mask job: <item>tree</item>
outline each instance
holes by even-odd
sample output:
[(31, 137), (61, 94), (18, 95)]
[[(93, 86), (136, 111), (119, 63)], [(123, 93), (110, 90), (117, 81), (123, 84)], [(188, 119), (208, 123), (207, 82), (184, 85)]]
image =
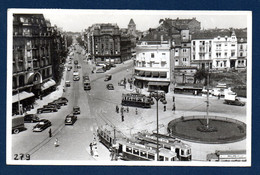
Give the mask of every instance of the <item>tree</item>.
[[(194, 76), (194, 82), (197, 83), (198, 82), (199, 84), (202, 80), (206, 79), (205, 80), (207, 80), (208, 72), (204, 69), (201, 69), (197, 70), (197, 71)], [(204, 82), (206, 83), (207, 81)]]

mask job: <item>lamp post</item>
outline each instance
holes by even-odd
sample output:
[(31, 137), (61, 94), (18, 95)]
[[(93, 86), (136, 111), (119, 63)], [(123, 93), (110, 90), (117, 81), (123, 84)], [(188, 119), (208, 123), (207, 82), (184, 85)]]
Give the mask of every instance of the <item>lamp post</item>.
[(159, 127), (158, 112), (158, 102), (159, 100), (163, 100), (164, 105), (165, 104), (167, 103), (165, 99), (165, 94), (163, 92), (153, 91), (155, 92), (151, 92), (151, 97), (153, 97), (156, 101), (156, 105), (157, 113), (156, 111), (157, 126), (157, 151), (156, 149), (157, 153), (157, 162), (159, 159), (159, 139), (158, 141), (159, 134), (158, 136), (159, 132)]

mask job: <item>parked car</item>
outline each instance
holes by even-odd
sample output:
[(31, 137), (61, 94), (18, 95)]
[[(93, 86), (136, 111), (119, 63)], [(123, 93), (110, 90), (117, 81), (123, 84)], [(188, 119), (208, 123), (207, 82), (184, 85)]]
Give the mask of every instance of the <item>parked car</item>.
[(78, 64), (78, 60), (74, 60), (74, 64), (77, 65)]
[(73, 79), (75, 81), (79, 81), (80, 79), (80, 77), (78, 76), (74, 76)]
[(38, 115), (39, 113), (52, 112), (56, 112), (59, 110), (57, 108), (53, 108), (49, 107), (51, 108), (47, 107), (49, 108), (38, 108), (37, 111)]
[(68, 102), (68, 99), (65, 97), (61, 97), (59, 98), (58, 99), (58, 100), (62, 100)]
[(53, 108), (60, 109), (61, 108), (60, 105), (56, 104), (47, 104), (49, 105), (44, 105), (43, 108)]
[(107, 89), (110, 90), (114, 90), (114, 88), (113, 84), (107, 84)]
[(50, 121), (45, 119), (41, 119), (43, 120), (40, 120), (38, 124), (33, 127), (33, 132), (40, 132), (44, 130), (52, 125)]
[(80, 107), (76, 106), (74, 106), (73, 109), (73, 114), (76, 115), (80, 114)]
[(105, 72), (103, 68), (98, 68), (96, 71), (96, 73), (104, 73)]
[(69, 67), (67, 67), (67, 71), (70, 71), (72, 69), (69, 65)]
[(55, 103), (61, 106), (63, 106), (67, 105), (67, 101), (63, 100), (61, 100), (57, 99), (59, 100), (54, 100), (53, 103)]
[(108, 81), (112, 79), (112, 75), (111, 74), (107, 74), (109, 75), (106, 75), (104, 81)]
[(70, 114), (66, 116), (65, 121), (65, 125), (72, 125), (76, 122), (77, 118), (78, 117), (72, 114)]
[(55, 102), (52, 102), (48, 103), (48, 105), (52, 105), (56, 106), (57, 109), (60, 109), (61, 107), (61, 105)]
[(24, 122), (31, 122), (29, 123), (39, 122), (40, 120), (40, 118), (35, 114), (28, 114), (24, 116)]

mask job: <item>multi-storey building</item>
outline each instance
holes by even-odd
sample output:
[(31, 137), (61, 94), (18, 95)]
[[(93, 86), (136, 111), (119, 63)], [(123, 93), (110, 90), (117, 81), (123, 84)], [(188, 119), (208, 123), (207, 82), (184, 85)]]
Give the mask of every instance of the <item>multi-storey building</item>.
[(13, 17), (13, 77), (12, 85), (13, 87), (13, 113), (17, 113), (19, 108), (23, 108), (32, 104), (35, 99), (34, 97), (38, 97), (47, 91), (51, 89), (56, 83), (53, 79), (53, 60), (52, 55), (57, 53), (52, 51), (53, 41), (53, 32), (48, 21), (45, 20), (43, 14), (14, 14)]
[(235, 64), (235, 68), (238, 69), (245, 69), (247, 65), (247, 30), (245, 29), (240, 29), (242, 30), (237, 30), (235, 31), (237, 36), (237, 52), (238, 50), (237, 56), (237, 60)]
[(92, 56), (92, 58), (96, 60), (98, 58), (102, 60), (100, 61), (104, 61), (109, 60), (115, 62), (121, 62), (120, 43), (120, 36), (119, 27), (115, 24), (94, 24), (86, 30), (85, 39), (84, 39), (87, 44), (87, 49), (88, 53)]
[(136, 48), (136, 56), (134, 72), (135, 81), (135, 85), (140, 88), (143, 88), (149, 91), (156, 90), (163, 90), (166, 92), (168, 92), (170, 81), (170, 48), (171, 44), (170, 42), (170, 38), (166, 32), (162, 31), (158, 31), (154, 30), (156, 31), (151, 31), (151, 33), (147, 35), (138, 42)]
[(237, 40), (236, 35), (234, 30), (230, 31), (231, 30), (206, 30), (208, 31), (203, 31), (196, 33), (192, 35), (191, 48), (191, 58), (192, 56), (191, 64), (194, 65), (198, 66), (200, 68), (221, 69), (237, 68), (237, 50), (238, 52)]

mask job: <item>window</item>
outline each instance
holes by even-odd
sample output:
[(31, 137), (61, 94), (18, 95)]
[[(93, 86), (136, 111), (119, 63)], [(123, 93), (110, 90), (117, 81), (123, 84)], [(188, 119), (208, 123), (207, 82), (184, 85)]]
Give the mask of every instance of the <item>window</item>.
[(231, 52), (231, 55), (232, 57), (235, 56), (235, 52)]
[(185, 58), (183, 58), (183, 61), (186, 62), (188, 60)]
[(183, 52), (186, 52), (186, 49), (183, 49)]
[(219, 61), (217, 61), (216, 64), (217, 68), (219, 65)]
[(133, 154), (138, 155), (139, 155), (139, 150), (137, 149), (133, 149)]
[(227, 52), (225, 52), (225, 57), (227, 57)]
[(130, 147), (126, 147), (126, 152), (132, 153), (132, 148)]
[(149, 153), (148, 155), (148, 159), (150, 159), (154, 160), (155, 158), (154, 154)]
[(166, 54), (167, 53), (163, 53), (161, 54), (165, 56)]
[(224, 67), (226, 67), (226, 61), (224, 61)]
[(243, 55), (242, 51), (240, 54), (240, 57), (244, 56)]
[(140, 155), (143, 157), (147, 157), (147, 153), (143, 151), (140, 151)]
[(233, 47), (235, 47), (235, 44), (230, 45)]
[(193, 45), (195, 45), (195, 41), (193, 41)]
[(240, 49), (242, 50), (243, 49), (243, 45), (240, 45)]
[(169, 161), (169, 158), (165, 157), (165, 161)]
[(151, 58), (154, 58), (154, 53), (151, 53)]
[(176, 54), (178, 51), (179, 50), (175, 50)]
[(184, 155), (184, 152), (185, 151), (181, 150), (181, 155)]
[(193, 60), (195, 60), (195, 55), (193, 55)]

